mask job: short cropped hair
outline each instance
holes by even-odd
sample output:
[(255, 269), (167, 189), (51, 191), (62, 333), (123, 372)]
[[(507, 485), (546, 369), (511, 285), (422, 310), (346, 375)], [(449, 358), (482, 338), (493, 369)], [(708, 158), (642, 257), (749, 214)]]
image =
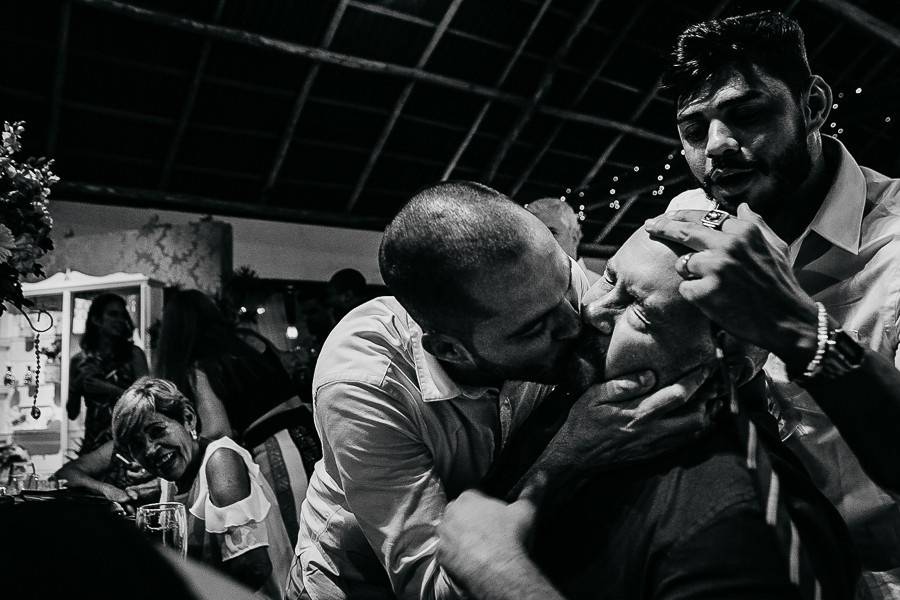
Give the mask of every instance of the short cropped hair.
[(479, 183), (467, 181), (448, 181), (429, 186), (416, 194), (400, 211), (385, 230), (379, 253), (379, 267), (385, 283), (398, 300), (422, 327), (440, 330), (444, 333), (466, 334), (479, 317), (487, 317), (489, 308), (476, 301), (467, 288), (467, 283), (501, 265), (510, 263), (520, 256), (530, 241), (530, 234), (522, 219), (534, 219), (523, 208), (498, 191)]
[(563, 201), (558, 197), (546, 197), (532, 201), (525, 205), (526, 210), (533, 214), (546, 224), (548, 220), (555, 218), (558, 219), (573, 229), (579, 227), (579, 222), (574, 210), (567, 202)]
[(130, 449), (130, 441), (141, 432), (141, 428), (147, 416), (158, 413), (184, 424), (187, 413), (193, 413), (194, 409), (190, 402), (178, 389), (175, 384), (167, 380), (145, 376), (137, 380), (124, 392), (115, 405), (112, 415), (112, 427), (115, 445), (123, 449)]
[(664, 86), (675, 94), (678, 104), (697, 95), (703, 88), (728, 71), (735, 69), (745, 74), (752, 72), (752, 67), (756, 66), (768, 75), (782, 81), (795, 96), (799, 97), (809, 83), (811, 76), (802, 29), (796, 21), (780, 13), (772, 11), (761, 11), (739, 16), (710, 20), (689, 26), (678, 37), (670, 56), (670, 63), (664, 78)]

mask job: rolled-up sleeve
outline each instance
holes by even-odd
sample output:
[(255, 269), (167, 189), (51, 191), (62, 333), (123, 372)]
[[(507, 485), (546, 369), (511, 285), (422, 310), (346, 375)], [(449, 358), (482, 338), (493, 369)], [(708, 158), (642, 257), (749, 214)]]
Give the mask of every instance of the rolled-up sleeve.
[(316, 393), (316, 414), (323, 441), (332, 451), (326, 453), (326, 465), (342, 488), (349, 508), (388, 575), (394, 592), (399, 598), (457, 598), (463, 595), (438, 565), (435, 558), (437, 539), (435, 527), (443, 515), (447, 500), (443, 485), (436, 472), (433, 458), (418, 429), (417, 422), (407, 403), (392, 397), (375, 385), (342, 381), (321, 386)]

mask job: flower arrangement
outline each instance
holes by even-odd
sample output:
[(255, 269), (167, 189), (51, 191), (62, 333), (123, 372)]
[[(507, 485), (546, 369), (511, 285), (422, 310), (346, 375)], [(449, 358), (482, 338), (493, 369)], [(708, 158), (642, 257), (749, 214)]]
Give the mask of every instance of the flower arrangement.
[(43, 269), (37, 261), (54, 247), (50, 235), (53, 222), (48, 210), (48, 198), (51, 186), (59, 180), (51, 171), (53, 161), (45, 158), (30, 158), (20, 162), (13, 156), (21, 150), (21, 139), (25, 125), (21, 122), (9, 123), (4, 121), (0, 149), (0, 315), (5, 311), (4, 301), (21, 308), (32, 304), (23, 297), (20, 278), (43, 277)]

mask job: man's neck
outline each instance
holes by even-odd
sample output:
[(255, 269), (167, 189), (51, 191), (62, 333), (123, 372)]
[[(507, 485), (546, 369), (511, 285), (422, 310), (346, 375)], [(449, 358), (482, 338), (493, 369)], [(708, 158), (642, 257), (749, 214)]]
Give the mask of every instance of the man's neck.
[(504, 382), (501, 378), (494, 377), (488, 374), (478, 371), (462, 368), (452, 363), (441, 361), (439, 358), (438, 361), (445, 371), (454, 382), (460, 385), (471, 387), (501, 388)]
[(833, 148), (823, 143), (814, 157), (809, 175), (791, 195), (793, 197), (779, 199), (778, 208), (765, 220), (781, 239), (790, 244), (801, 236), (812, 221), (822, 204), (835, 177), (838, 161)]

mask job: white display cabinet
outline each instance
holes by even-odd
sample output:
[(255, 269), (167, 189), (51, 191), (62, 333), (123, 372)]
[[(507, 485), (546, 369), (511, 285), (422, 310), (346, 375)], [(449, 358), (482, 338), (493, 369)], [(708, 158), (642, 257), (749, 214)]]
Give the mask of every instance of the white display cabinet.
[(23, 314), (11, 307), (0, 319), (0, 371), (12, 373), (16, 384), (0, 386), (0, 442), (17, 443), (30, 452), (37, 474), (44, 476), (52, 474), (68, 459), (74, 458), (83, 436), (84, 406), (77, 421), (69, 421), (65, 412), (68, 395), (70, 359), (79, 351), (90, 303), (99, 294), (109, 292), (122, 296), (135, 324), (134, 343), (143, 349), (150, 362), (152, 357), (148, 332), (152, 324), (161, 317), (163, 301), (162, 284), (140, 274), (119, 273), (96, 277), (73, 271), (59, 273), (35, 284), (22, 284), (24, 295), (36, 305), (26, 313), (39, 330), (48, 324), (46, 315), (37, 321), (36, 309), (43, 309), (52, 316), (54, 324), (50, 330), (41, 334), (39, 343), (41, 368), (37, 405), (42, 412), (38, 420), (31, 417), (34, 387), (28, 383), (29, 370), (33, 376), (35, 368), (34, 333)]

